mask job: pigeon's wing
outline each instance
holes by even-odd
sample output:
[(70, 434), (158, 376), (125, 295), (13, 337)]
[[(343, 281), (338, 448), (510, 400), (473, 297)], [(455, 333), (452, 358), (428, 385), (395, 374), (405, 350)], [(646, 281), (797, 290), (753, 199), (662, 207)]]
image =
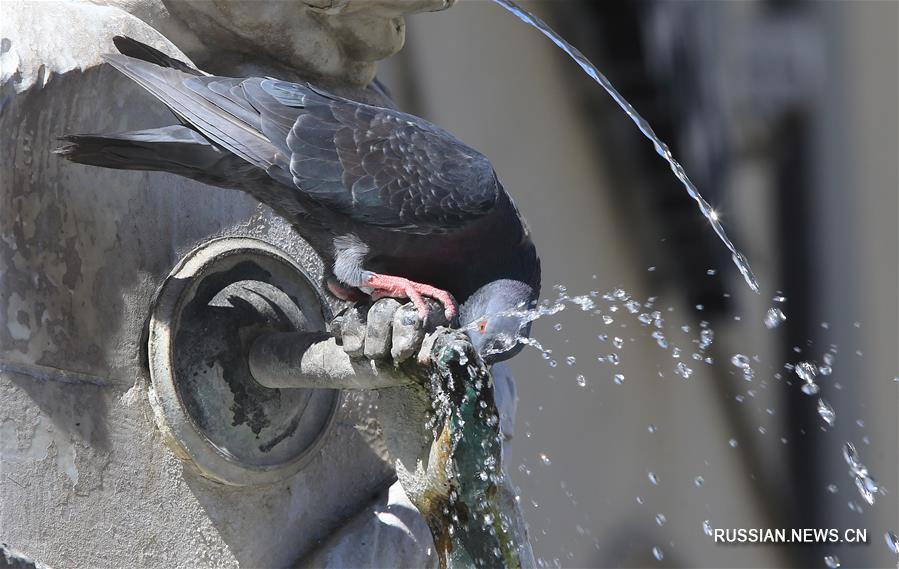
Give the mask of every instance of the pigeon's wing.
[[(169, 63), (168, 67), (122, 55), (105, 55), (107, 61), (160, 99), (185, 123), (191, 125), (216, 146), (225, 149), (269, 173), (275, 180), (292, 186), (322, 206), (345, 215), (354, 222), (417, 234), (449, 233), (488, 213), (495, 205), (500, 189), (489, 160), (437, 126), (411, 115), (344, 99), (308, 86), (260, 78), (237, 79), (194, 74)], [(157, 53), (148, 52), (151, 59), (158, 60)]]
[[(249, 101), (258, 108), (263, 119), (263, 130), (274, 137), (284, 133), (290, 161), (290, 172), (297, 187), (319, 203), (358, 222), (419, 234), (445, 233), (457, 229), (489, 212), (495, 204), (500, 189), (493, 169), (487, 158), (464, 144), (446, 131), (417, 117), (393, 110), (362, 104), (335, 96), (312, 87), (266, 79), (243, 83)], [(290, 112), (296, 109), (304, 111), (297, 116)]]
[(218, 147), (223, 148), (252, 164), (267, 171), (281, 167), (286, 170), (289, 165), (278, 149), (261, 130), (260, 115), (246, 99), (240, 86), (242, 80), (208, 76), (197, 76), (183, 72), (178, 69), (161, 67), (152, 63), (117, 54), (106, 54), (104, 59), (167, 105), (184, 124), (189, 124)]
[(155, 48), (126, 36), (114, 36), (113, 41), (115, 46), (120, 53), (126, 56), (152, 63), (162, 67), (172, 68), (191, 75), (200, 76), (206, 75), (205, 73), (178, 59), (172, 57)]

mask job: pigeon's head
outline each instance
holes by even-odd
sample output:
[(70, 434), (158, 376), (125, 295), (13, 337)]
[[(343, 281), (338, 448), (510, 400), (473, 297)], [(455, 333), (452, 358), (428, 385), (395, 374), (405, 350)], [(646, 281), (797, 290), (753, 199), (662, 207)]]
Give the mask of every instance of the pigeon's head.
[(527, 311), (535, 306), (537, 293), (531, 286), (519, 281), (503, 279), (488, 283), (471, 295), (460, 308), (460, 322), (475, 348), (487, 364), (491, 364), (509, 359), (520, 351), (524, 345), (518, 339), (529, 336), (531, 319), (527, 317)]

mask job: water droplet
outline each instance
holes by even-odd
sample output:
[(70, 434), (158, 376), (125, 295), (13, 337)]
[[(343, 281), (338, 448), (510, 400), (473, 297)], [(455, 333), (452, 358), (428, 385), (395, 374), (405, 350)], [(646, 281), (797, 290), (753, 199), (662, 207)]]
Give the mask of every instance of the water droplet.
[(576, 530), (578, 534), (582, 536), (587, 534), (587, 530), (582, 526), (580, 524), (576, 524)]
[(558, 367), (557, 366), (558, 364), (556, 360), (550, 360), (548, 365), (552, 368)]
[(644, 504), (644, 500), (642, 497), (638, 496), (635, 499), (637, 503), (641, 505)]
[(651, 423), (648, 427), (648, 431), (649, 433), (653, 433), (657, 432), (657, 428), (656, 425), (652, 424)]
[(895, 555), (899, 555), (899, 539), (895, 533), (891, 531), (887, 531), (884, 535), (885, 540), (887, 545), (891, 552)]
[(828, 555), (824, 557), (824, 561), (826, 566), (830, 569), (838, 569), (841, 565), (839, 558), (835, 556)]
[(563, 327), (561, 323), (557, 323), (552, 327), (557, 331), (561, 331)]
[(659, 483), (659, 479), (657, 475), (653, 472), (652, 471), (648, 472), (648, 478), (650, 482), (654, 485), (658, 485)]
[(700, 333), (699, 350), (702, 351), (706, 350), (713, 342), (714, 338), (714, 333), (712, 329), (704, 328)]
[(856, 421), (856, 425), (861, 428), (864, 428), (865, 426), (863, 419), (857, 419)]
[(728, 443), (732, 448), (736, 448), (738, 446), (738, 442), (735, 438), (731, 438)]
[(702, 525), (704, 533), (708, 536), (712, 536), (713, 534), (713, 529), (711, 525), (710, 520), (704, 520)]
[(667, 349), (669, 344), (663, 333), (657, 330), (652, 332), (651, 336), (654, 338), (659, 346), (664, 349)]
[(585, 387), (586, 385), (586, 379), (584, 375), (578, 375), (576, 379), (577, 383), (580, 387)]
[(693, 370), (687, 366), (683, 362), (679, 362), (676, 366), (675, 370), (677, 374), (684, 378), (684, 379), (688, 379), (692, 374)]
[(702, 487), (704, 484), (704, 478), (701, 476), (696, 476), (694, 480), (694, 485), (697, 487)]
[(804, 381), (808, 383), (813, 382), (817, 374), (817, 367), (809, 362), (805, 361), (796, 364), (795, 369), (796, 374)]
[(664, 526), (664, 525), (667, 521), (667, 519), (665, 515), (661, 513), (658, 513), (655, 517), (655, 522), (660, 526)]
[(661, 549), (657, 546), (656, 546), (652, 548), (652, 552), (655, 559), (660, 561), (664, 559), (664, 555)]
[(618, 373), (614, 375), (613, 379), (615, 384), (619, 385), (623, 384), (625, 378), (623, 374)]
[(648, 272), (654, 272), (656, 270), (656, 266), (649, 266), (647, 269)]
[(833, 426), (835, 423), (835, 413), (833, 409), (829, 403), (825, 400), (823, 398), (819, 398), (817, 405), (817, 410), (819, 415), (829, 426)]
[(857, 476), (855, 482), (861, 496), (869, 506), (875, 504), (875, 494), (878, 492), (879, 488), (875, 480), (869, 476)]
[(783, 295), (779, 295), (772, 298), (773, 301), (778, 303), (782, 303), (786, 301), (786, 297), (782, 296)]
[(607, 325), (611, 325), (614, 321), (614, 320), (611, 316), (607, 315), (603, 315), (602, 318), (604, 324)]
[(802, 385), (801, 390), (806, 394), (811, 396), (817, 394), (819, 391), (819, 386), (813, 382), (809, 382), (811, 383), (806, 383)]
[(713, 276), (716, 274), (716, 270), (714, 269), (708, 269), (705, 273), (709, 276)]
[(748, 357), (742, 354), (737, 354), (733, 355), (731, 359), (731, 363), (736, 367), (742, 369), (749, 367), (749, 363), (750, 361)]
[(779, 327), (782, 322), (786, 320), (786, 316), (780, 308), (772, 307), (767, 312), (763, 322), (768, 329), (773, 329)]
[(846, 442), (843, 448), (843, 457), (850, 469), (857, 475), (864, 467), (854, 446), (851, 442)]
[(618, 337), (614, 337), (613, 340), (613, 346), (617, 349), (621, 349), (623, 346), (624, 342), (622, 338)]
[(576, 357), (574, 356), (567, 356), (566, 359), (566, 364), (569, 366), (573, 366), (576, 362)]
[(547, 455), (540, 453), (539, 457), (541, 461), (544, 465), (551, 465), (551, 461)]

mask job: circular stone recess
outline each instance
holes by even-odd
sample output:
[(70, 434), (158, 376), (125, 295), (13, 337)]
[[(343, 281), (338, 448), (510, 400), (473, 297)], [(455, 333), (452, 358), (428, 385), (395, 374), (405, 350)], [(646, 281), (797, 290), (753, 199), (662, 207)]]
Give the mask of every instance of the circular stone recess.
[(231, 485), (252, 485), (272, 483), (292, 476), (314, 457), (335, 414), (340, 395), (339, 390), (271, 389), (261, 386), (250, 375), (246, 356), (253, 339), (262, 331), (324, 331), (329, 317), (327, 306), (313, 282), (298, 264), (273, 245), (255, 239), (226, 238), (210, 241), (187, 254), (164, 282), (152, 312), (149, 326), (150, 396), (158, 424), (177, 455), (193, 464), (206, 477)]

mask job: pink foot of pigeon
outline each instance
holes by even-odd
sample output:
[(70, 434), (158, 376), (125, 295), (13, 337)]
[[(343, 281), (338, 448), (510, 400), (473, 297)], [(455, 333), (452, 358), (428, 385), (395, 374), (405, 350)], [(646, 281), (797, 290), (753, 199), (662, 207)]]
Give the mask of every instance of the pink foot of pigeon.
[(372, 288), (371, 296), (375, 299), (386, 297), (397, 298), (406, 298), (410, 299), (423, 319), (428, 316), (428, 309), (422, 297), (430, 297), (440, 302), (444, 307), (446, 319), (452, 321), (457, 313), (455, 302), (448, 292), (426, 284), (419, 283), (400, 277), (373, 273), (366, 283), (366, 286)]

